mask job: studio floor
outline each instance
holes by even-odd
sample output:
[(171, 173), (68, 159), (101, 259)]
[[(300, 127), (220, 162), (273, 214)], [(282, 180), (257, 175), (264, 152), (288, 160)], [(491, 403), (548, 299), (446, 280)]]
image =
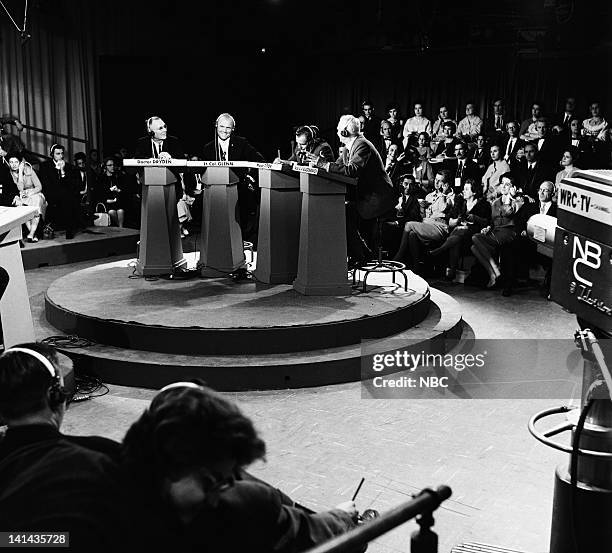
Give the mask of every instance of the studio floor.
[[(556, 465), (567, 462), (565, 455), (540, 445), (527, 431), (527, 420), (538, 411), (561, 404), (562, 400), (541, 399), (517, 400), (390, 400), (362, 399), (360, 383), (315, 388), (264, 392), (228, 393), (254, 421), (268, 445), (267, 462), (254, 465), (251, 472), (275, 485), (301, 503), (315, 509), (326, 509), (350, 498), (362, 476), (366, 479), (357, 500), (359, 509), (373, 508), (382, 512), (408, 499), (423, 487), (447, 484), (453, 488), (453, 495), (436, 514), (436, 528), (442, 553), (463, 542), (476, 541), (532, 553), (548, 551), (554, 472)], [(512, 339), (572, 338), (576, 319), (531, 289), (505, 299), (499, 293), (435, 282), (435, 286), (452, 295), (461, 303), (465, 323), (476, 338), (505, 338), (513, 348)], [(155, 394), (151, 390), (111, 386), (109, 395), (70, 407), (63, 431), (75, 434), (98, 434), (119, 440)], [(58, 277), (103, 262), (124, 260), (127, 266), (129, 257), (112, 258), (30, 270), (26, 274), (38, 340), (49, 335), (40, 323), (44, 318), (44, 291)], [(371, 543), (369, 552), (409, 552), (410, 534), (416, 527), (413, 521)]]

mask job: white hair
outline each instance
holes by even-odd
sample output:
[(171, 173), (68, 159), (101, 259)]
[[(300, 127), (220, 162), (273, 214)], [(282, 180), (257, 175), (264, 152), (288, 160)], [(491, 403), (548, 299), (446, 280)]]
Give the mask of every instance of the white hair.
[(341, 130), (346, 129), (351, 136), (359, 136), (362, 134), (360, 130), (361, 126), (359, 119), (353, 115), (342, 115), (339, 120), (338, 127)]

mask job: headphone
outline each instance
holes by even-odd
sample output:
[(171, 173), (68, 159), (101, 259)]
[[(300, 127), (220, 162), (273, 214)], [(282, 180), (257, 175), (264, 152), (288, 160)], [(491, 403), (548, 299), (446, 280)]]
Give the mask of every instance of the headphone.
[(151, 128), (151, 124), (155, 119), (159, 119), (159, 117), (157, 116), (152, 116), (145, 120), (145, 122), (146, 134), (150, 137), (154, 137), (154, 133)]
[(45, 356), (39, 352), (28, 348), (14, 347), (4, 351), (4, 355), (17, 352), (26, 354), (37, 359), (50, 373), (52, 380), (49, 390), (49, 400), (51, 408), (54, 409), (63, 403), (67, 398), (67, 393), (62, 385), (60, 376), (51, 361)]
[(60, 149), (63, 151), (64, 151), (64, 147), (57, 143), (54, 143), (51, 147), (49, 151), (49, 152), (50, 157), (53, 157), (54, 150), (56, 149)]
[(340, 136), (344, 137), (346, 138), (350, 136), (350, 134), (348, 130), (348, 127), (345, 127), (344, 129), (340, 131)]
[(227, 113), (221, 113), (217, 118), (215, 122), (215, 128), (217, 128), (218, 124), (221, 119), (228, 119), (231, 121), (233, 129), (231, 130), (235, 130), (236, 126), (236, 124), (235, 120), (231, 114)]
[(180, 382), (175, 382), (167, 385), (162, 388), (159, 392), (160, 393), (164, 392), (168, 390), (181, 387), (195, 389), (202, 389), (202, 386), (193, 382), (182, 381)]

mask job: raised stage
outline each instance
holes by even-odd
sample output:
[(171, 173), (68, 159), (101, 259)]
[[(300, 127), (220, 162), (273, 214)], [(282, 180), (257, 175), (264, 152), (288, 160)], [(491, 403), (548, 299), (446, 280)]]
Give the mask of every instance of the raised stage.
[(356, 286), (350, 296), (303, 296), (287, 285), (265, 285), (251, 280), (236, 282), (227, 278), (179, 280), (130, 278), (133, 271), (128, 260), (102, 264), (66, 275), (51, 284), (45, 298), (46, 318), (55, 328), (97, 342), (91, 347), (66, 350), (82, 368), (93, 371), (107, 382), (146, 387), (158, 387), (175, 380), (198, 377), (219, 390), (266, 389), (311, 386), (359, 380), (362, 340), (372, 340), (367, 349), (383, 352), (398, 347), (398, 343), (410, 344), (461, 337), (461, 316), (457, 303), (448, 296), (430, 288), (424, 280), (409, 272), (409, 291), (389, 283), (389, 276), (370, 277), (366, 293)]

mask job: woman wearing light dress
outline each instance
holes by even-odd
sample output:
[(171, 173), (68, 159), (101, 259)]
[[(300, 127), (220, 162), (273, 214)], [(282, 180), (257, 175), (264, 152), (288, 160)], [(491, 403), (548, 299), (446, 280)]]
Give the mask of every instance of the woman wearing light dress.
[(19, 191), (19, 196), (16, 196), (13, 202), (14, 206), (29, 206), (38, 208), (37, 214), (31, 219), (25, 223), (28, 230), (27, 242), (39, 242), (35, 234), (40, 221), (40, 216), (44, 217), (47, 203), (42, 192), (42, 185), (36, 173), (28, 162), (24, 161), (20, 153), (12, 152), (7, 155), (8, 163), (11, 175)]
[(555, 188), (559, 188), (558, 187), (562, 179), (570, 177), (576, 169), (574, 165), (579, 156), (579, 152), (577, 148), (573, 146), (569, 146), (564, 149), (560, 163), (562, 169), (556, 174), (555, 181)]
[(583, 127), (583, 134), (584, 136), (593, 140), (605, 141), (606, 137), (606, 131), (608, 124), (601, 114), (601, 108), (599, 102), (593, 102), (590, 106), (591, 118), (584, 120), (582, 125)]

